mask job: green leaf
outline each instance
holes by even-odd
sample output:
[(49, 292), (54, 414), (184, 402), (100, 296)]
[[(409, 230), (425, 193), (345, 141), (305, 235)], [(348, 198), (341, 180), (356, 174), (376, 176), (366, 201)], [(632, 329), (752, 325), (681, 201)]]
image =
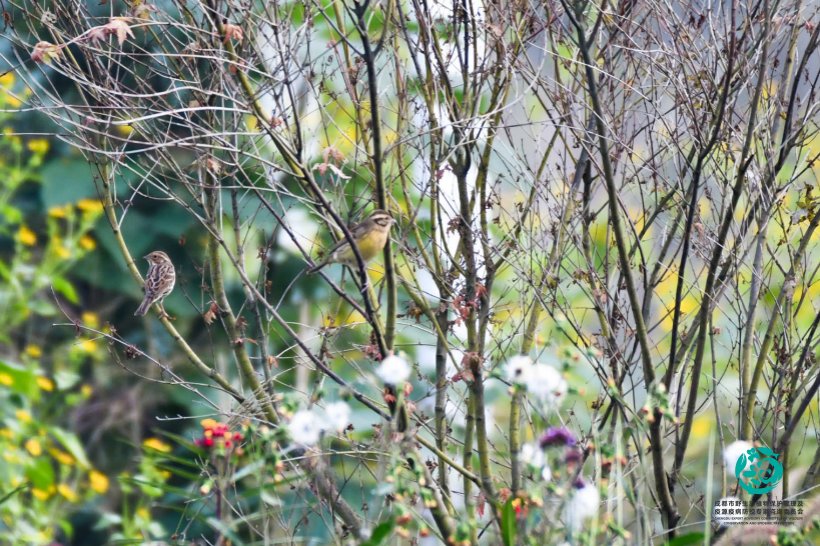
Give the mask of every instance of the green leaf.
[(251, 464), (246, 465), (239, 470), (233, 475), (231, 480), (234, 482), (237, 482), (246, 477), (252, 474), (259, 472), (263, 469), (265, 462), (264, 458)]
[(78, 296), (72, 284), (64, 278), (59, 276), (57, 276), (52, 279), (52, 285), (55, 291), (63, 295), (70, 303), (78, 304), (79, 300)]
[(46, 317), (53, 316), (57, 315), (57, 307), (48, 301), (35, 299), (28, 302), (28, 309), (33, 313), (40, 316)]
[(54, 379), (58, 389), (62, 391), (70, 389), (76, 385), (81, 380), (81, 376), (74, 372), (63, 370), (59, 370), (54, 373), (53, 379)]
[(503, 539), (504, 546), (515, 546), (516, 524), (516, 514), (512, 503), (514, 499), (510, 498), (505, 504), (502, 510), (501, 527), (502, 541)]
[(32, 460), (27, 466), (25, 472), (27, 479), (31, 482), (33, 487), (42, 490), (49, 490), (54, 483), (54, 471), (50, 460), (45, 457), (39, 457)]
[(391, 534), (395, 526), (395, 519), (391, 516), (390, 518), (376, 527), (367, 541), (361, 543), (360, 546), (380, 546)]
[(263, 490), (260, 494), (260, 498), (266, 505), (274, 507), (278, 507), (282, 506), (283, 502), (277, 497)]
[(663, 546), (687, 546), (695, 544), (702, 544), (704, 539), (704, 533), (700, 532), (695, 532), (680, 536), (679, 536), (666, 542)]
[(244, 543), (236, 533), (223, 522), (213, 517), (209, 517), (206, 521), (212, 528), (218, 531), (225, 537), (231, 540), (232, 544), (239, 546), (243, 545)]
[(19, 209), (15, 208), (10, 205), (2, 205), (0, 208), (0, 217), (3, 217), (6, 224), (17, 224), (22, 222), (23, 216)]
[(65, 449), (73, 456), (80, 466), (84, 468), (90, 468), (91, 466), (88, 460), (83, 447), (76, 435), (72, 433), (56, 427), (52, 427), (49, 431)]
[(12, 378), (12, 382), (8, 387), (11, 391), (19, 394), (27, 398), (37, 398), (39, 391), (36, 382), (36, 375), (35, 370), (29, 370), (17, 364), (0, 360), (0, 374), (8, 375)]

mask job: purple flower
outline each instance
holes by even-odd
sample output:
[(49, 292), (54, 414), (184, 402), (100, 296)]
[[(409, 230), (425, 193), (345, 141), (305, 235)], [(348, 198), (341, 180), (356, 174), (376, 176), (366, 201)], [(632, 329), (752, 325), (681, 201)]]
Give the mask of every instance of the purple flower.
[(542, 436), (539, 442), (542, 449), (558, 446), (567, 446), (571, 447), (576, 445), (577, 441), (573, 433), (564, 427), (550, 427)]
[(572, 465), (580, 463), (583, 461), (583, 454), (581, 450), (576, 448), (569, 448), (565, 450), (564, 461), (565, 465)]

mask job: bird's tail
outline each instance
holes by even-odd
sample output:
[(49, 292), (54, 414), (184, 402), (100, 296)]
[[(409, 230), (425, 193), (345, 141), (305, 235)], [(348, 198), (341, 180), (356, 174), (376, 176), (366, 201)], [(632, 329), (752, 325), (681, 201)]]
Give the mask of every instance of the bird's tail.
[(146, 299), (145, 298), (133, 315), (138, 316), (143, 316), (146, 314), (150, 307), (152, 302), (150, 300)]

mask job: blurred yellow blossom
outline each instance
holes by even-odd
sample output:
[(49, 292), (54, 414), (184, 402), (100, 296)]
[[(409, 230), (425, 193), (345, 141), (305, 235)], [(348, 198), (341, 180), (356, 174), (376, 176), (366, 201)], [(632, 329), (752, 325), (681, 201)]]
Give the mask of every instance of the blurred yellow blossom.
[(11, 107), (16, 108), (22, 105), (22, 101), (18, 98), (10, 93), (6, 93), (4, 97), (6, 105)]
[(30, 491), (34, 497), (39, 500), (47, 500), (51, 496), (52, 492), (44, 490), (38, 488), (34, 488)]
[(91, 353), (96, 350), (96, 345), (94, 341), (89, 339), (81, 340), (77, 345), (82, 352)]
[(143, 520), (150, 520), (150, 511), (145, 507), (140, 507), (135, 511), (135, 515), (139, 518)]
[(56, 461), (61, 464), (65, 466), (71, 466), (75, 464), (75, 459), (69, 454), (63, 451), (53, 448), (48, 451)]
[(58, 493), (70, 502), (78, 502), (79, 498), (75, 491), (69, 485), (65, 484), (58, 484), (57, 489)]
[(144, 447), (155, 450), (160, 452), (167, 453), (171, 451), (172, 447), (168, 444), (164, 442), (160, 439), (155, 437), (152, 437), (144, 440), (143, 445)]
[(7, 88), (12, 87), (15, 82), (15, 77), (14, 73), (10, 72), (6, 72), (0, 76), (0, 86)]
[(19, 228), (17, 235), (17, 239), (24, 245), (29, 246), (34, 246), (37, 242), (37, 237), (35, 233), (29, 228), (24, 225)]
[(200, 422), (200, 423), (203, 429), (207, 429), (215, 427), (218, 423), (214, 419), (208, 418), (204, 419)]
[(8, 386), (12, 385), (14, 381), (12, 376), (6, 373), (0, 372), (0, 385)]
[(36, 378), (36, 382), (40, 389), (47, 392), (52, 392), (54, 389), (54, 384), (52, 380), (46, 377), (39, 376)]
[(55, 218), (66, 218), (71, 208), (67, 205), (62, 206), (58, 206), (52, 207), (48, 210), (48, 216)]
[(49, 140), (44, 138), (36, 138), (38, 139), (33, 139), (28, 142), (27, 146), (30, 151), (36, 154), (44, 154), (48, 152), (50, 145)]
[(2, 132), (5, 137), (5, 140), (13, 147), (18, 149), (21, 145), (21, 140), (19, 136), (17, 136), (13, 128), (9, 127), (4, 127)]
[(81, 394), (86, 398), (90, 397), (93, 392), (93, 388), (91, 386), (87, 384), (83, 384), (80, 389)]
[(29, 356), (33, 358), (39, 358), (42, 354), (42, 349), (38, 346), (34, 344), (28, 344), (25, 349), (25, 353)]
[(31, 414), (28, 411), (20, 409), (15, 412), (15, 415), (17, 419), (21, 422), (26, 423), (30, 423), (32, 420)]
[(53, 237), (51, 242), (52, 246), (54, 252), (59, 258), (66, 259), (70, 258), (71, 254), (70, 250), (59, 236)]
[(11, 429), (7, 428), (3, 428), (1, 429), (0, 430), (0, 438), (2, 438), (11, 439), (14, 435), (13, 431)]
[(104, 474), (96, 470), (91, 470), (89, 473), (89, 484), (91, 489), (96, 492), (100, 494), (106, 493), (109, 487), (109, 481), (108, 477)]
[(25, 442), (24, 447), (32, 456), (37, 457), (42, 454), (42, 446), (37, 438), (31, 438)]
[(79, 200), (76, 205), (79, 210), (86, 212), (98, 212), (102, 211), (103, 207), (99, 200), (91, 198), (84, 198)]
[(96, 242), (91, 236), (87, 235), (83, 235), (79, 240), (79, 244), (84, 250), (91, 251), (96, 248)]
[(90, 311), (86, 311), (81, 314), (81, 320), (83, 324), (91, 328), (97, 328), (99, 325), (99, 318), (97, 314)]

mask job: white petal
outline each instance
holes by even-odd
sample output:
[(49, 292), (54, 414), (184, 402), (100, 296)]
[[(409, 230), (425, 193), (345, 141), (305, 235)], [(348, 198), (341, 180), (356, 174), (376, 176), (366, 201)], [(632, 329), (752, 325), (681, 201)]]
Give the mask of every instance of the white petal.
[(585, 520), (589, 518), (597, 515), (598, 509), (600, 502), (600, 493), (595, 485), (586, 484), (582, 487), (571, 491), (571, 496), (565, 507), (564, 516), (566, 525), (574, 531), (580, 530)]
[(322, 429), (320, 421), (313, 412), (306, 410), (300, 410), (293, 415), (288, 425), (288, 431), (290, 436), (295, 443), (307, 446), (315, 445), (319, 441)]
[(404, 382), (409, 378), (411, 371), (410, 367), (406, 360), (397, 356), (391, 355), (384, 359), (376, 370), (376, 374), (384, 383), (392, 385), (397, 385)]
[(748, 450), (753, 448), (753, 446), (750, 442), (742, 440), (738, 440), (726, 446), (723, 452), (723, 457), (725, 468), (727, 473), (734, 476), (735, 474), (735, 466), (741, 455), (745, 454)]
[(338, 401), (326, 405), (325, 411), (328, 429), (337, 432), (341, 432), (350, 424), (351, 412), (351, 408), (346, 402)]

